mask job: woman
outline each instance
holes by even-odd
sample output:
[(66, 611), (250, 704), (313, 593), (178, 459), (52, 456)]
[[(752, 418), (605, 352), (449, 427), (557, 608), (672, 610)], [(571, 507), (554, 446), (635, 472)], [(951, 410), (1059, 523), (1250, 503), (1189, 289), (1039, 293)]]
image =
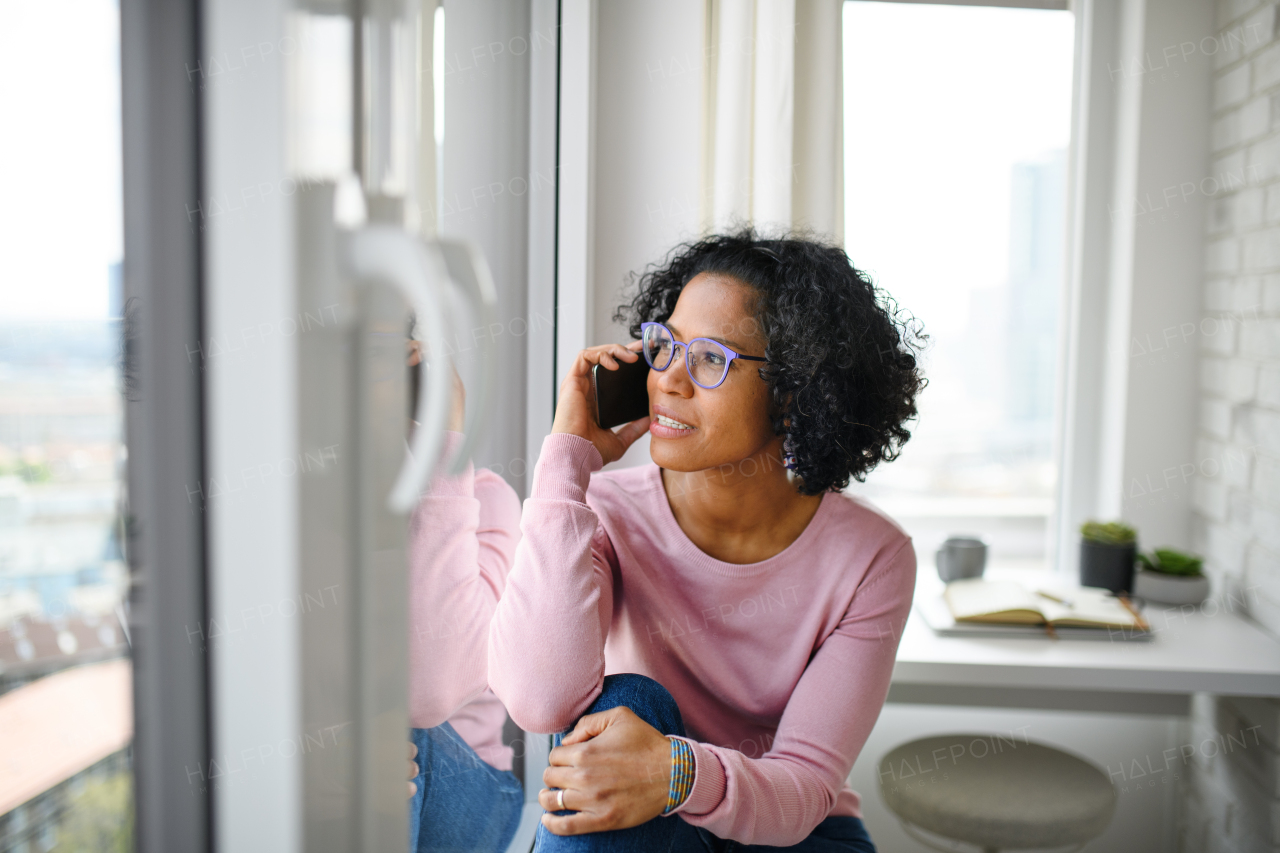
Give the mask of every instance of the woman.
[[(458, 475), (444, 473), (464, 439), (464, 388), (455, 372), (453, 410), (436, 476), (412, 513), (409, 525), (409, 704), (411, 729), (409, 751), (409, 853), (442, 853), (450, 850), (505, 851), (516, 831), (523, 803), (523, 787), (511, 771), (514, 751), (501, 740), (506, 711), (486, 685), (486, 645), (488, 624), (511, 566), (518, 535), (519, 501), (513, 489), (496, 473), (467, 463)], [(410, 341), (411, 388), (416, 389), (422, 354), (420, 343)]]
[[(884, 703), (898, 643), (914, 590), (916, 559), (909, 536), (885, 514), (840, 490), (898, 454), (924, 384), (914, 352), (924, 340), (838, 248), (802, 239), (759, 239), (750, 229), (686, 245), (640, 277), (636, 299), (614, 319), (629, 321), (634, 344), (596, 346), (580, 352), (561, 386), (552, 434), (545, 439), (521, 522), (522, 538), (489, 634), (488, 682), (516, 722), (531, 732), (558, 732), (538, 799), (545, 810), (535, 850), (726, 850), (754, 844), (800, 850), (874, 850), (860, 821), (859, 798), (844, 782)], [(611, 433), (593, 422), (590, 369), (648, 359), (650, 416)], [(600, 473), (648, 429), (653, 465)]]

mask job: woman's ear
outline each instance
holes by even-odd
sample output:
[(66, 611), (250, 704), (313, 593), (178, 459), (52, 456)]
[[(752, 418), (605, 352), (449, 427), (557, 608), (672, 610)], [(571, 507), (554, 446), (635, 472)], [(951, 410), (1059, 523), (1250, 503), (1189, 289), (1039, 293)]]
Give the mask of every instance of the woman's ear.
[(776, 405), (776, 412), (775, 419), (781, 422), (782, 430), (781, 434), (785, 436), (788, 434), (791, 428), (791, 420), (790, 413), (792, 408), (793, 398), (793, 392), (788, 392), (780, 403)]

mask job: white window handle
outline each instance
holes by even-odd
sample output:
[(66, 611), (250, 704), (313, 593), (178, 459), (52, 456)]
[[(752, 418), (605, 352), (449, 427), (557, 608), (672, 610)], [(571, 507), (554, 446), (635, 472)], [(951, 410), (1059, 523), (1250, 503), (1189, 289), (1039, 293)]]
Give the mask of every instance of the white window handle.
[[(450, 296), (449, 271), (439, 249), (396, 227), (384, 225), (372, 225), (347, 233), (345, 258), (351, 273), (356, 279), (384, 281), (398, 288), (412, 307), (426, 330), (429, 341), (444, 342), (449, 329)], [(427, 384), (426, 394), (419, 393), (415, 420), (420, 424), (414, 432), (410, 453), (399, 473), (388, 499), (388, 506), (393, 512), (404, 514), (412, 510), (429, 481), (437, 458), (442, 450), (452, 404), (452, 360), (442, 347), (431, 353), (435, 380)], [(420, 382), (426, 382), (427, 370), (419, 370)]]

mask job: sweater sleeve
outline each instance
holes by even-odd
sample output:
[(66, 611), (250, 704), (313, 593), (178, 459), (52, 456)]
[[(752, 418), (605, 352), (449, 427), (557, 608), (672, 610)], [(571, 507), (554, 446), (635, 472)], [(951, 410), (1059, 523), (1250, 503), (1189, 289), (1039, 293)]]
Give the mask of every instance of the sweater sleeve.
[[(476, 473), (469, 462), (460, 475), (435, 477), (411, 515), (409, 525), (409, 705), (411, 726), (427, 728), (439, 725), (486, 689), (487, 627), (507, 575), (518, 534), (519, 501), (512, 488), (487, 469)], [(460, 443), (462, 434), (450, 433), (446, 442), (445, 459)]]
[(529, 498), (525, 501), (513, 567), (489, 628), (489, 683), (516, 723), (528, 732), (543, 733), (561, 732), (581, 716), (601, 692), (605, 669), (604, 648), (613, 606), (613, 573), (602, 542), (603, 531), (593, 510), (585, 503), (590, 474), (602, 467), (602, 457), (590, 441), (570, 434), (547, 435), (535, 470)]
[[(521, 505), (515, 490), (500, 476), (485, 467), (475, 472), (475, 496), (479, 504), (479, 516), (476, 534), (478, 545), (478, 567), (481, 578), (491, 587), (495, 605), (501, 595), (514, 560), (515, 549), (520, 536), (519, 528)], [(487, 643), (487, 623), (484, 639)]]
[(790, 696), (769, 751), (753, 759), (734, 749), (688, 740), (694, 752), (695, 778), (693, 789), (675, 813), (681, 813), (687, 822), (741, 843), (787, 847), (800, 843), (828, 814), (877, 719), (887, 695), (898, 644), (910, 610), (916, 577), (916, 555), (909, 539), (868, 571), (836, 629), (821, 643)]

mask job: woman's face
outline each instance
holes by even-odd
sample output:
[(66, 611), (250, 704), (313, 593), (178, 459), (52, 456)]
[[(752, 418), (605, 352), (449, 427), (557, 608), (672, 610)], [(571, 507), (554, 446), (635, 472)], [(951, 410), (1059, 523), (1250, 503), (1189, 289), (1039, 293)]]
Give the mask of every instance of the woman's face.
[[(734, 359), (724, 382), (714, 389), (705, 389), (693, 383), (684, 364), (684, 350), (679, 348), (678, 356), (665, 371), (650, 371), (648, 381), (651, 421), (651, 457), (658, 466), (672, 471), (691, 472), (739, 462), (782, 440), (772, 432), (769, 416), (768, 384), (757, 374), (761, 363)], [(764, 357), (765, 342), (753, 313), (754, 290), (737, 279), (718, 273), (699, 273), (684, 287), (671, 317), (664, 323), (677, 340), (688, 342), (699, 336), (719, 341), (741, 355)], [(692, 429), (673, 428), (660, 423), (659, 416), (680, 422)]]

